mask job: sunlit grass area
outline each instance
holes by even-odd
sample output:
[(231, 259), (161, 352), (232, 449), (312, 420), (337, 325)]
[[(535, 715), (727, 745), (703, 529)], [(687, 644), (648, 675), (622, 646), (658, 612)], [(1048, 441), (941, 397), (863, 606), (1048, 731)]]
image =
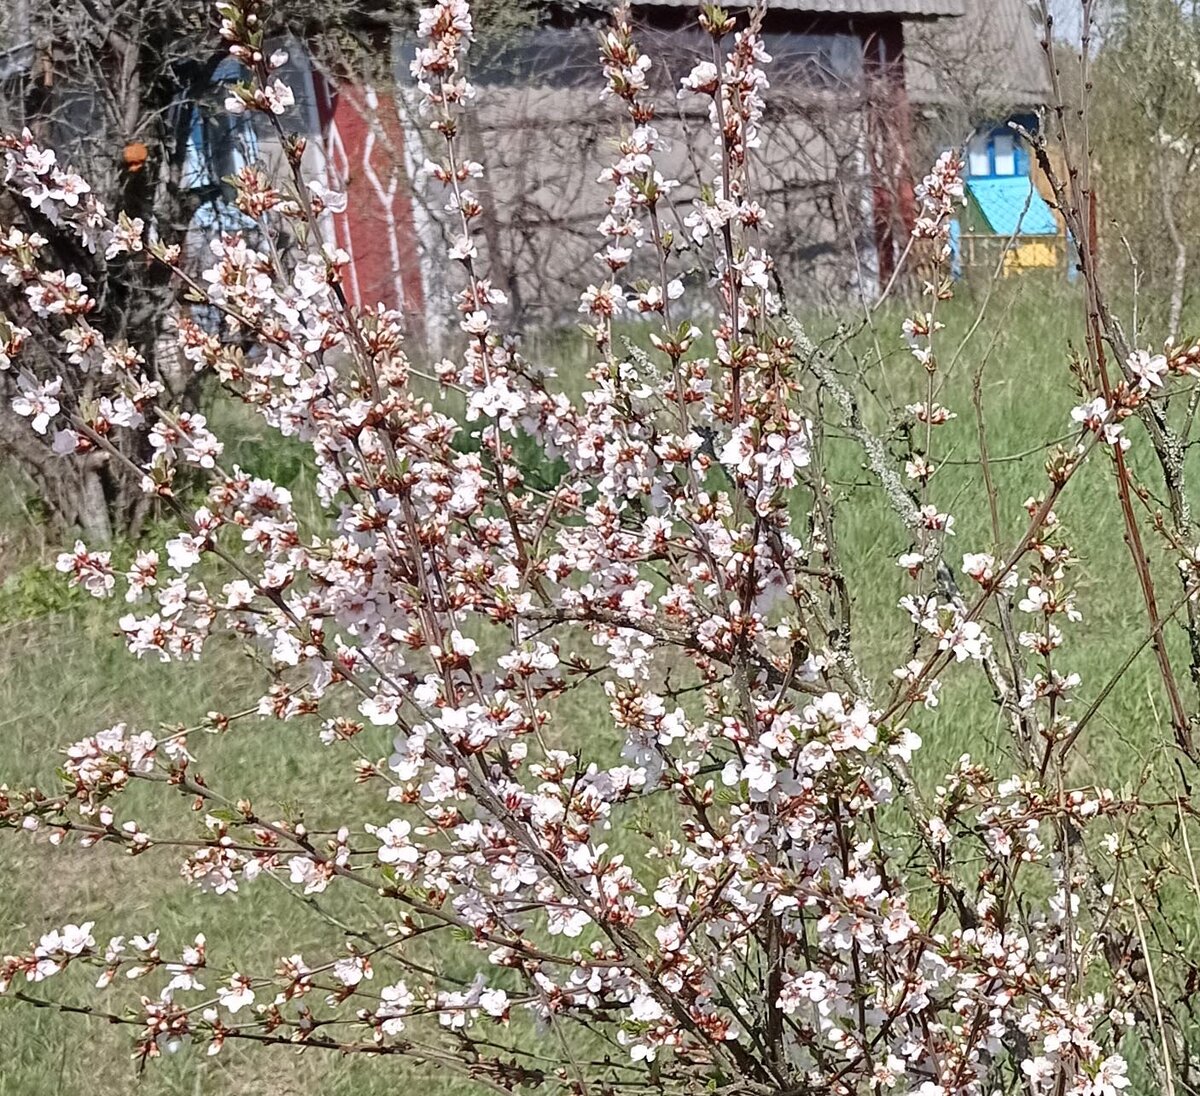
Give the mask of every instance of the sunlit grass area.
[[(212, 709), (231, 713), (254, 705), (270, 681), (264, 667), (231, 644), (217, 641), (197, 665), (167, 666), (132, 660), (115, 631), (116, 607), (69, 594), (51, 566), (57, 547), (16, 484), (7, 484), (0, 502), (5, 542), (0, 579), (0, 782), (51, 786), (62, 745), (119, 721), (146, 728), (196, 726)], [(1071, 436), (1070, 408), (1078, 402), (1069, 363), (1081, 346), (1080, 305), (1064, 288), (1027, 280), (961, 297), (941, 310), (944, 383), (936, 398), (959, 416), (937, 434), (932, 499), (956, 518), (949, 561), (956, 565), (964, 551), (1007, 550), (1028, 523), (1023, 501), (1045, 489), (1043, 463), (1051, 445)], [(21, 948), (49, 927), (84, 918), (97, 921), (96, 937), (161, 930), (165, 952), (176, 952), (199, 931), (240, 944), (240, 954), (270, 969), (281, 939), (292, 952), (328, 951), (330, 916), (386, 933), (379, 903), (333, 890), (318, 902), (304, 901), (270, 878), (224, 898), (202, 893), (178, 878), (178, 859), (159, 849), (133, 860), (107, 847), (46, 849), (37, 838), (5, 833), (0, 838), (0, 948)], [(97, 1091), (168, 1093), (371, 1096), (418, 1084), (425, 1096), (475, 1092), (477, 1087), (431, 1063), (399, 1057), (370, 1061), (286, 1048), (257, 1051), (230, 1046), (214, 1059), (186, 1050), (139, 1073), (128, 1029), (0, 1001), (0, 1094), (18, 1096)], [(888, 693), (892, 669), (906, 659), (912, 627), (896, 603), (908, 585), (894, 558), (910, 547), (909, 537), (829, 401), (828, 433), (842, 565), (854, 594), (852, 646), (880, 697)], [(1061, 665), (1081, 674), (1087, 699), (1100, 691), (1146, 634), (1106, 459), (1099, 455), (1070, 485), (1058, 512), (1078, 557), (1077, 598), (1085, 620), (1069, 630)], [(313, 720), (286, 724), (248, 719), (222, 735), (196, 735), (204, 776), (228, 798), (250, 798), (265, 816), (329, 818), (355, 796), (353, 751), (321, 746)], [(813, 319), (810, 331), (830, 355), (829, 364), (859, 399), (865, 421), (900, 459), (905, 450), (894, 409), (924, 396), (925, 374), (903, 347), (898, 309), (888, 308), (871, 318)], [(1149, 768), (1167, 777), (1172, 763), (1159, 683), (1150, 654), (1144, 652), (1126, 673), (1076, 751), (1079, 781), (1119, 785)], [(913, 718), (925, 744), (916, 763), (917, 777), (928, 787), (965, 751), (1003, 768), (1012, 762), (1004, 725), (979, 669), (965, 665), (947, 673), (941, 707)], [(266, 427), (216, 411), (235, 435), (234, 456), (243, 467), (301, 488), (312, 473), (299, 451), (273, 439)], [(600, 693), (580, 691), (559, 704), (551, 732), (564, 745), (582, 742), (615, 758), (618, 748)], [(157, 799), (174, 833), (199, 824), (188, 798), (161, 788), (139, 788), (128, 796), (129, 814)], [(534, 352), (550, 355), (568, 387), (577, 388), (587, 359), (580, 339), (563, 336), (534, 342)], [(978, 384), (1002, 544), (994, 539), (972, 398)], [(369, 728), (359, 742), (367, 756), (385, 757), (392, 746), (387, 728)], [(650, 832), (670, 825), (670, 805), (656, 803), (641, 810), (638, 829)], [(1155, 484), (1152, 454), (1135, 444), (1134, 468)], [(228, 975), (227, 956), (215, 955), (211, 983)], [(376, 793), (380, 823), (391, 817), (382, 792)], [(1177, 628), (1168, 639), (1187, 666)], [(1180, 591), (1167, 587), (1162, 598), (1171, 604)]]

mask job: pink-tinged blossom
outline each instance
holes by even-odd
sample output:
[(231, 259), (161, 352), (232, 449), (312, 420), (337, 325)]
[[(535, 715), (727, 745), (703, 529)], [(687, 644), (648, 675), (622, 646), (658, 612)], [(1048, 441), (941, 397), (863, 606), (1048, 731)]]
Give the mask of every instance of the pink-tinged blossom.
[(373, 969), (370, 962), (366, 957), (355, 955), (337, 960), (333, 965), (333, 976), (346, 987), (351, 988), (358, 986), (363, 980), (373, 978)]
[(306, 856), (295, 856), (288, 861), (288, 865), (291, 882), (303, 886), (305, 894), (322, 893), (329, 884), (332, 874), (325, 864), (319, 863)]
[(1097, 396), (1093, 400), (1072, 408), (1071, 419), (1100, 436), (1105, 443), (1127, 450), (1131, 443), (1125, 435), (1123, 426), (1117, 421), (1103, 396)]
[(111, 553), (107, 551), (92, 552), (88, 550), (82, 541), (76, 541), (73, 552), (60, 554), (56, 561), (56, 570), (70, 575), (70, 586), (81, 586), (94, 597), (105, 598), (112, 596), (115, 584), (115, 577), (111, 564)]
[(1163, 354), (1152, 354), (1147, 351), (1139, 349), (1132, 352), (1126, 362), (1127, 368), (1143, 392), (1147, 392), (1153, 388), (1162, 388), (1169, 368), (1167, 357)]
[(221, 1005), (231, 1014), (235, 1014), (242, 1009), (253, 1005), (255, 1001), (255, 994), (251, 979), (241, 974), (234, 974), (230, 979), (228, 985), (218, 987), (217, 995)]
[(1130, 1081), (1127, 1075), (1127, 1064), (1120, 1055), (1113, 1055), (1103, 1060), (1090, 1080), (1079, 1091), (1081, 1096), (1119, 1096), (1120, 1092), (1129, 1087)]
[(61, 391), (62, 378), (56, 377), (48, 381), (40, 382), (26, 374), (22, 373), (17, 378), (18, 393), (12, 400), (12, 408), (19, 415), (29, 419), (32, 429), (39, 434), (45, 434), (52, 419), (59, 414), (61, 407), (58, 397)]
[[(63, 356), (100, 394), (85, 403), (29, 373), (15, 383), (36, 430), (61, 436), (62, 460), (88, 456), (115, 431), (143, 430), (145, 489), (163, 500), (203, 491), (189, 515), (115, 572), (108, 555), (77, 545), (57, 566), (95, 594), (123, 593), (133, 609), (117, 622), (131, 652), (173, 662), (199, 657), (212, 635), (243, 642), (268, 672), (256, 702), (151, 733), (118, 723), (69, 745), (52, 791), (0, 790), (0, 820), (40, 841), (161, 852), (209, 902), (272, 883), (319, 903), (330, 946), (248, 966), (232, 938), (173, 950), (153, 932), (95, 946), (90, 923), (57, 930), (0, 963), (0, 989), (86, 963), (109, 994), (133, 984), (139, 1054), (254, 1037), (360, 1052), (426, 1047), (508, 1086), (530, 1081), (499, 1050), (509, 1018), (572, 1038), (578, 1020), (629, 1055), (585, 1080), (599, 1091), (614, 1074), (674, 1089), (889, 1091), (937, 1096), (982, 1093), (996, 1077), (1019, 1076), (1031, 1091), (1113, 1096), (1130, 1084), (1119, 1049), (1131, 1003), (1098, 973), (1132, 924), (1105, 871), (1140, 803), (1103, 788), (1076, 787), (1065, 753), (1076, 695), (1094, 695), (1069, 664), (1074, 559), (1055, 515), (1030, 498), (1025, 539), (963, 557), (960, 590), (944, 548), (956, 525), (936, 435), (955, 416), (928, 387), (863, 471), (884, 484), (903, 527), (878, 549), (904, 593), (893, 620), (863, 618), (834, 533), (850, 487), (821, 460), (843, 417), (819, 355), (779, 295), (754, 151), (767, 140), (768, 57), (756, 22), (705, 10), (703, 28), (717, 48), (683, 79), (684, 100), (706, 116), (712, 151), (679, 231), (650, 74), (629, 10), (619, 6), (599, 48), (606, 103), (620, 130), (601, 173), (594, 282), (579, 302), (594, 359), (565, 386), (512, 336), (476, 230), (488, 193), (458, 139), (476, 93), (464, 75), (474, 25), (464, 1), (428, 7), (412, 59), (432, 206), (447, 218), (447, 300), (461, 330), (429, 372), (409, 358), (403, 317), (387, 307), (342, 307), (345, 253), (316, 239), (310, 219), (342, 203), (320, 184), (303, 196), (257, 167), (235, 177), (238, 208), (269, 231), (215, 237), (195, 282), (223, 320), (214, 332), (180, 313), (178, 351), (307, 453), (312, 472), (290, 490), (231, 464), (205, 417), (173, 408), (135, 350), (106, 343), (81, 278), (39, 268), (46, 249), (29, 234), (0, 236), (2, 274), (62, 332)], [(111, 220), (58, 160), (25, 136), (3, 140), (12, 191), (114, 261), (141, 248), (178, 263), (141, 225)], [(919, 764), (942, 691), (971, 674), (986, 678), (1012, 742), (1022, 776), (1004, 781), (967, 755), (939, 779)], [(253, 719), (280, 721), (288, 750), (324, 742), (322, 782), (344, 778), (344, 794), (285, 800), (211, 764), (209, 743)], [(227, 89), (236, 110), (274, 113), (292, 102), (263, 46), (256, 0), (221, 5), (221, 35), (253, 81)], [(1189, 369), (1189, 349), (1131, 360), (1115, 412), (1086, 395), (1077, 423), (1108, 441), (1135, 403)], [(943, 249), (963, 192), (960, 162), (948, 153), (922, 183), (917, 234)], [(933, 301), (902, 325), (920, 371), (938, 371)], [(183, 796), (191, 823), (127, 817), (154, 795)], [(459, 1058), (484, 1026), (498, 1056)], [(626, 314), (644, 318), (646, 340), (613, 333)], [(286, 269), (269, 242), (292, 240)], [(1186, 581), (1200, 570), (1179, 546)]]
[(421, 858), (420, 850), (410, 841), (411, 824), (401, 819), (394, 819), (385, 826), (377, 827), (369, 824), (365, 826), (366, 832), (374, 835), (381, 843), (376, 855), (380, 863), (393, 868), (403, 876), (410, 878), (415, 874), (415, 869)]
[(374, 1018), (378, 1026), (379, 1033), (384, 1036), (395, 1036), (405, 1030), (405, 1021), (416, 1001), (405, 982), (401, 981), (391, 985), (382, 987), (380, 991), (380, 1003), (374, 1014)]
[(948, 246), (950, 220), (958, 207), (965, 201), (965, 187), (962, 175), (963, 165), (955, 151), (947, 151), (940, 156), (930, 173), (926, 175), (916, 189), (916, 197), (920, 207), (913, 231), (913, 236), (919, 239), (930, 239), (940, 242), (945, 250)]

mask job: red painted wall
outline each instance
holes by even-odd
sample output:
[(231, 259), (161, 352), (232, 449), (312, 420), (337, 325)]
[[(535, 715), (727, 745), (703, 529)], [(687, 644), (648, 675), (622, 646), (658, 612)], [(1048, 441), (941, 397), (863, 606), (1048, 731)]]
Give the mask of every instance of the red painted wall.
[(404, 160), (404, 134), (393, 94), (343, 82), (330, 89), (323, 124), (330, 186), (347, 194), (346, 211), (333, 215), (337, 242), (352, 257), (345, 288), (349, 301), (365, 308), (380, 303), (403, 312), (412, 332), (418, 336), (424, 333), (425, 297), (421, 270), (420, 247), (414, 216), (412, 192)]
[(897, 19), (882, 21), (863, 30), (869, 153), (879, 277), (882, 288), (892, 276), (915, 222), (915, 195), (910, 153), (912, 137), (912, 123), (905, 77), (903, 23)]

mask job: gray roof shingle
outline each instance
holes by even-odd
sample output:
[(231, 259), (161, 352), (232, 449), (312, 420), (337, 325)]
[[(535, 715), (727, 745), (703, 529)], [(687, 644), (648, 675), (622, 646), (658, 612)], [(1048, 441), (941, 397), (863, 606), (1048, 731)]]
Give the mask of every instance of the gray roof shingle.
[[(992, 111), (997, 114), (1044, 105), (1050, 97), (1049, 79), (1039, 29), (1029, 0), (768, 0), (768, 10), (852, 16), (895, 16), (909, 21), (905, 32), (908, 88), (913, 103), (934, 106), (962, 106), (970, 112)], [(643, 7), (695, 7), (697, 0), (632, 0)], [(748, 6), (753, 0), (727, 0), (727, 7)]]
[[(769, 10), (795, 11), (813, 13), (876, 16), (897, 16), (920, 19), (963, 15), (965, 4), (972, 0), (769, 0)], [(645, 6), (696, 7), (696, 0), (633, 0)], [(728, 7), (738, 7), (737, 3), (729, 3)]]
[(989, 110), (1001, 114), (1047, 104), (1051, 94), (1048, 68), (1042, 44), (1043, 34), (1028, 0), (966, 0), (963, 18), (909, 27), (906, 33), (907, 79), (911, 99), (918, 104), (962, 106), (970, 112)]

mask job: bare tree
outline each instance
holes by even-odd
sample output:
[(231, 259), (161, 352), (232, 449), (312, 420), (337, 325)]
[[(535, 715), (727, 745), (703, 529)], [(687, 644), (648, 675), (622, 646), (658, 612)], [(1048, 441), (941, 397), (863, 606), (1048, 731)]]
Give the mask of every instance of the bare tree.
[[(213, 9), (205, 0), (49, 0), (45, 3), (10, 5), (0, 18), (0, 118), (7, 129), (29, 128), (38, 139), (55, 147), (61, 166), (71, 165), (91, 182), (91, 199), (142, 220), (163, 244), (192, 250), (225, 224), (204, 212), (227, 207), (239, 228), (252, 227), (234, 209), (222, 177), (262, 152), (259, 141), (235, 150), (241, 136), (223, 110), (223, 85), (239, 76), (213, 36)], [(142, 357), (148, 377), (184, 406), (196, 405), (201, 378), (180, 360), (170, 329), (182, 303), (178, 291), (142, 253), (111, 259), (89, 253), (48, 218), (0, 198), (0, 222), (44, 236), (50, 255), (84, 273), (99, 304), (92, 320), (108, 344)], [(104, 543), (116, 535), (137, 533), (152, 501), (126, 463), (99, 456), (81, 464), (60, 460), (49, 439), (37, 439), (8, 409), (20, 377), (12, 370), (0, 374), (0, 450), (29, 477), (55, 523), (81, 529), (88, 538)], [(301, 44), (319, 30), (332, 41), (367, 41), (388, 4), (301, 0), (278, 14), (279, 35)], [(31, 332), (25, 342), (38, 354), (39, 324), (17, 287), (1, 288), (6, 341), (17, 328)], [(90, 399), (103, 400), (108, 394), (103, 375), (79, 373), (66, 379)], [(149, 440), (146, 432), (122, 431), (130, 459), (145, 458)]]
[(1096, 65), (1095, 129), (1100, 163), (1101, 197), (1107, 207), (1120, 210), (1120, 222), (1108, 256), (1119, 266), (1127, 266), (1126, 244), (1135, 256), (1138, 280), (1148, 300), (1159, 299), (1167, 303), (1166, 328), (1172, 336), (1178, 335), (1186, 302), (1189, 264), (1189, 241), (1200, 224), (1200, 204), (1196, 197), (1196, 169), (1200, 161), (1200, 20), (1195, 5), (1174, 0), (1126, 0), (1109, 25)]

